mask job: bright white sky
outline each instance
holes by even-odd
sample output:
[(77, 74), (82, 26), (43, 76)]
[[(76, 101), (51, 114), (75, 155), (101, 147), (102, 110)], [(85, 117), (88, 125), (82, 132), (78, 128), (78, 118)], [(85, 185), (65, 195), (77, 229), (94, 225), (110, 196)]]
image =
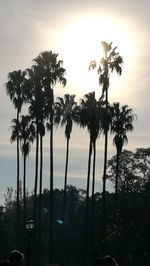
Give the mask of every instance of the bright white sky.
[[(122, 1), (116, 0), (94, 0), (90, 1), (86, 0), (67, 1), (59, 0), (52, 1), (46, 0), (0, 0), (0, 70), (1, 99), (0, 110), (0, 164), (1, 194), (3, 194), (6, 187), (12, 185), (15, 187), (16, 176), (15, 145), (11, 145), (9, 142), (11, 132), (10, 127), (10, 120), (15, 117), (15, 112), (5, 91), (4, 84), (7, 80), (7, 74), (11, 71), (30, 67), (34, 58), (42, 51), (49, 50), (59, 53), (59, 59), (63, 60), (67, 73), (66, 77), (68, 82), (66, 88), (57, 87), (55, 91), (55, 96), (63, 96), (65, 93), (76, 94), (78, 100), (86, 93), (95, 90), (98, 98), (100, 94), (100, 89), (98, 85), (98, 77), (96, 72), (89, 72), (88, 67), (90, 60), (94, 59), (98, 62), (101, 56), (101, 52), (100, 41), (113, 42), (114, 46), (118, 46), (118, 50), (124, 61), (122, 77), (114, 75), (110, 83), (109, 96), (110, 102), (119, 101), (123, 104), (128, 104), (138, 116), (134, 132), (129, 137), (129, 143), (127, 148), (133, 150), (138, 147), (148, 147), (150, 140), (149, 106), (150, 92), (149, 88), (150, 80), (150, 31), (149, 27), (150, 23), (150, 2), (147, 0), (126, 0)], [(79, 187), (85, 187), (88, 146), (88, 135), (80, 130), (76, 128), (72, 135), (71, 142), (69, 173), (69, 182)], [(64, 173), (65, 147), (64, 131), (56, 131), (55, 142), (55, 185), (62, 186)], [(34, 168), (34, 158), (32, 154), (29, 161), (28, 174), (28, 183), (31, 190), (33, 186)], [(103, 140), (98, 141), (98, 153), (97, 164), (102, 167), (103, 149)], [(48, 179), (47, 150), (45, 150), (45, 161), (44, 186), (48, 186), (49, 182)], [(112, 140), (110, 140), (109, 157), (115, 153), (115, 148), (111, 146)], [(97, 188), (99, 188), (99, 179), (101, 170), (97, 169)]]

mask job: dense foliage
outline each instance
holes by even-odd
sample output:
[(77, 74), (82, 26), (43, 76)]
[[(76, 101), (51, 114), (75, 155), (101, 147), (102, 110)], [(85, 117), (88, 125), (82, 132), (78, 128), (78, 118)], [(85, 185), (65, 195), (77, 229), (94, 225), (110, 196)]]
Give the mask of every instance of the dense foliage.
[[(111, 254), (115, 256), (121, 265), (142, 265), (144, 260), (144, 265), (149, 265), (149, 241), (150, 233), (149, 229), (150, 215), (150, 200), (149, 196), (150, 190), (150, 167), (146, 172), (144, 180), (139, 174), (132, 175), (132, 182), (128, 182), (128, 190), (124, 187), (120, 185), (119, 188), (118, 212), (116, 217), (115, 206), (115, 193), (111, 193), (107, 192), (106, 196), (107, 204), (107, 237), (105, 241), (105, 250), (101, 239), (102, 197), (102, 193), (95, 193), (94, 197), (95, 207), (95, 223), (94, 232), (95, 250), (91, 244), (91, 196), (89, 204), (89, 219), (88, 242), (86, 253), (87, 262), (90, 262), (95, 254), (100, 255)], [(82, 263), (84, 251), (84, 223), (86, 191), (71, 186), (67, 186), (66, 205), (66, 218), (64, 223), (62, 219), (63, 201), (63, 190), (54, 189), (54, 263), (60, 263), (73, 265)], [(16, 205), (16, 196), (13, 196), (13, 188), (8, 188), (5, 197), (5, 207), (1, 209), (0, 217), (1, 227), (1, 257), (7, 254), (10, 249), (14, 248), (16, 240), (15, 231), (16, 221), (15, 217)], [(48, 261), (48, 221), (49, 189), (44, 189), (42, 196), (42, 262), (45, 263)], [(125, 171), (125, 161), (126, 163), (126, 171), (128, 168), (128, 159), (126, 154), (128, 153), (133, 160), (129, 167), (134, 166), (135, 172), (137, 173), (142, 164), (146, 169), (149, 155), (146, 156), (147, 162), (141, 161), (137, 155), (140, 149), (136, 149), (135, 153), (127, 150), (123, 151), (123, 160), (121, 161), (124, 165), (120, 171)], [(33, 195), (28, 195), (27, 200), (27, 217), (31, 218)], [(115, 174), (113, 171), (113, 164), (115, 159), (114, 157), (109, 161), (111, 176), (111, 180), (115, 179)], [(20, 208), (23, 213), (23, 202), (22, 193), (20, 187), (21, 204)], [(125, 180), (120, 179), (120, 184)], [(144, 152), (150, 149), (143, 149)]]

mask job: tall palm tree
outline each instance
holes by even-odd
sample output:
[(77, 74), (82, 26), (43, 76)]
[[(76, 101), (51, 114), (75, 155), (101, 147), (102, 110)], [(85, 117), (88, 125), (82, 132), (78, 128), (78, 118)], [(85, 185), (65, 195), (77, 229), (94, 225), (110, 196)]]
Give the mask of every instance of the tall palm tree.
[(87, 246), (88, 244), (88, 240), (89, 214), (89, 198), (90, 178), (91, 162), (92, 150), (93, 152), (93, 167), (92, 188), (92, 216), (91, 214), (92, 220), (91, 222), (92, 226), (92, 231), (91, 229), (92, 235), (92, 245), (93, 247), (94, 235), (94, 201), (95, 181), (95, 171), (96, 151), (96, 141), (101, 129), (101, 111), (100, 102), (98, 102), (95, 98), (95, 92), (91, 92), (91, 93), (85, 95), (83, 99), (81, 99), (80, 108), (80, 115), (79, 122), (81, 127), (87, 127), (87, 129), (90, 135), (89, 149), (88, 166), (87, 179), (86, 200), (86, 208), (85, 223), (86, 233), (85, 231), (86, 237)]
[(127, 133), (128, 131), (132, 131), (134, 127), (133, 128), (133, 123), (135, 119), (135, 114), (133, 114), (133, 110), (126, 105), (120, 107), (120, 103), (118, 102), (116, 103), (114, 103), (111, 107), (112, 117), (111, 128), (111, 132), (115, 135), (113, 139), (113, 141), (116, 147), (116, 171), (115, 190), (115, 204), (116, 210), (117, 212), (118, 204), (118, 186), (119, 168), (119, 158), (123, 148), (124, 144), (128, 142)]
[(66, 72), (64, 68), (63, 67), (63, 62), (62, 60), (58, 60), (58, 54), (54, 53), (51, 51), (46, 51), (41, 53), (40, 53), (38, 57), (33, 60), (34, 62), (34, 67), (40, 72), (41, 80), (41, 85), (45, 93), (46, 97), (47, 115), (49, 120), (50, 136), (50, 207), (49, 211), (50, 219), (49, 218), (50, 224), (50, 256), (49, 258), (52, 263), (53, 259), (53, 113), (54, 95), (53, 91), (54, 85), (58, 82), (62, 84), (64, 86), (66, 85), (65, 72)]
[[(33, 218), (35, 222), (34, 237), (34, 251), (36, 252), (38, 247), (39, 249), (38, 252), (39, 256), (38, 261), (40, 264), (41, 260), (41, 251), (42, 249), (40, 248), (41, 244), (41, 195), (42, 191), (43, 161), (43, 138), (45, 134), (44, 120), (45, 116), (45, 110), (46, 106), (45, 97), (45, 92), (43, 91), (42, 82), (41, 83), (42, 78), (41, 73), (37, 67), (33, 65), (32, 65), (31, 69), (27, 69), (28, 77), (29, 75), (28, 85), (31, 89), (26, 92), (28, 93), (29, 111), (32, 120), (35, 125), (36, 145), (35, 171), (34, 195), (33, 210)], [(38, 208), (37, 207), (37, 199), (38, 179), (38, 174), (39, 176), (39, 204)], [(38, 226), (37, 225), (37, 209), (38, 209)], [(40, 166), (39, 163), (39, 148), (40, 150)], [(37, 234), (38, 236), (38, 241), (37, 240)]]
[(35, 128), (33, 124), (30, 120), (30, 117), (28, 116), (23, 116), (23, 114), (18, 122), (17, 119), (13, 119), (11, 129), (12, 127), (12, 132), (11, 136), (10, 141), (13, 142), (17, 140), (17, 137), (19, 137), (20, 147), (22, 152), (23, 158), (23, 232), (24, 230), (23, 234), (24, 242), (25, 244), (25, 235), (26, 231), (25, 227), (26, 221), (26, 161), (28, 154), (29, 156), (30, 149), (35, 137)]
[[(19, 115), (21, 112), (22, 106), (25, 101), (23, 90), (25, 82), (25, 77), (26, 73), (25, 71), (17, 70), (19, 71), (14, 71), (9, 73), (8, 76), (8, 82), (5, 84), (6, 88), (6, 92), (13, 104), (17, 112), (16, 116), (17, 124), (19, 124)], [(19, 239), (20, 227), (19, 229), (20, 224), (19, 213), (20, 213), (19, 208), (19, 190), (20, 176), (19, 157), (19, 133), (17, 128), (17, 135), (16, 139), (17, 143), (17, 211), (16, 215), (17, 217), (16, 222), (17, 220), (17, 227), (16, 225), (17, 231), (17, 245), (19, 245)]]
[(63, 205), (63, 213), (62, 218), (63, 216), (63, 221), (65, 220), (66, 202), (66, 196), (67, 182), (68, 164), (69, 152), (69, 148), (70, 136), (72, 131), (73, 121), (76, 121), (77, 111), (78, 109), (77, 102), (75, 102), (75, 95), (64, 94), (64, 98), (58, 97), (56, 100), (54, 107), (54, 123), (57, 125), (65, 126), (65, 136), (67, 140), (66, 157), (65, 169), (64, 182), (64, 186)]
[[(118, 52), (116, 52), (117, 47), (113, 48), (112, 47), (112, 42), (109, 44), (104, 41), (100, 44), (102, 44), (104, 55), (101, 60), (100, 64), (98, 67), (99, 81), (99, 85), (102, 86), (102, 92), (101, 99), (104, 99), (105, 103), (106, 120), (109, 120), (108, 115), (108, 97), (109, 81), (110, 73), (114, 71), (115, 70), (120, 76), (122, 72), (121, 64), (122, 66), (123, 60), (121, 56), (120, 56)], [(106, 180), (107, 160), (108, 138), (108, 135), (109, 127), (110, 126), (106, 125), (105, 132), (104, 156), (104, 161), (103, 180), (103, 194), (102, 192), (103, 198), (103, 206), (102, 210), (103, 216), (103, 234), (104, 234), (103, 238), (105, 239), (106, 235), (105, 236), (106, 230), (106, 184)], [(90, 65), (90, 69), (91, 67), (92, 69), (96, 67), (96, 62), (92, 61)]]
[(29, 154), (31, 148), (31, 144), (32, 144), (35, 138), (35, 128), (33, 124), (28, 115), (26, 116), (22, 115), (19, 123), (20, 124), (19, 129), (19, 136), (21, 149), (23, 157), (23, 223), (24, 229), (23, 227), (24, 233), (24, 244), (25, 242), (25, 238), (26, 230), (25, 226), (26, 222), (26, 163), (27, 157)]
[(35, 128), (33, 123), (31, 120), (29, 115), (24, 116), (23, 114), (20, 118), (20, 120), (19, 125), (20, 123), (19, 132), (19, 137), (20, 141), (21, 149), (23, 156), (23, 176), (23, 192), (24, 210), (24, 224), (25, 226), (26, 216), (26, 161), (27, 157), (29, 154), (31, 148), (31, 144), (33, 143), (35, 136)]
[(35, 176), (34, 191), (34, 195), (33, 214), (33, 218), (35, 222), (35, 230), (36, 228), (36, 220), (37, 200), (37, 196), (38, 178), (39, 158), (39, 125), (43, 111), (43, 105), (44, 98), (42, 89), (40, 81), (40, 74), (32, 65), (31, 69), (27, 69), (28, 74), (29, 78), (29, 82), (30, 90), (28, 97), (29, 107), (29, 113), (31, 118), (35, 125), (36, 129), (35, 128), (36, 142), (36, 149), (35, 168)]

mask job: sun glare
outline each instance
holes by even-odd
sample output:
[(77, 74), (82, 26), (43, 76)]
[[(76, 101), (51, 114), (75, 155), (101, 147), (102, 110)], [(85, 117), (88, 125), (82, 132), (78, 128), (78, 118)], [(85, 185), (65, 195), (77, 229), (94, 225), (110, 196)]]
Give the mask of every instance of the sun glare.
[[(67, 69), (68, 93), (75, 93), (78, 97), (82, 97), (86, 93), (95, 90), (99, 92), (98, 87), (98, 76), (96, 71), (89, 71), (88, 68), (91, 60), (96, 60), (98, 65), (103, 54), (101, 45), (101, 41), (113, 42), (113, 47), (117, 46), (117, 50), (123, 58), (124, 62), (123, 69), (128, 69), (131, 63), (130, 61), (132, 50), (134, 45), (132, 36), (130, 36), (129, 26), (127, 24), (117, 20), (112, 17), (103, 17), (105, 16), (97, 17), (92, 17), (82, 17), (71, 21), (57, 37), (57, 48), (63, 59), (64, 63), (64, 67)], [(114, 76), (112, 83), (115, 88), (117, 83), (119, 79)], [(114, 88), (113, 95), (116, 93)], [(98, 92), (98, 97), (100, 94)]]

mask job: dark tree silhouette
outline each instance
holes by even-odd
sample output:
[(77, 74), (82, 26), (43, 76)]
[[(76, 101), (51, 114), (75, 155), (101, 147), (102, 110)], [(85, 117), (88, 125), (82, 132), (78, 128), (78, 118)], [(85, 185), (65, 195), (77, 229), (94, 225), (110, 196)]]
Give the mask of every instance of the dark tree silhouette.
[[(35, 174), (34, 191), (33, 212), (33, 218), (35, 222), (35, 227), (34, 232), (35, 230), (34, 247), (34, 251), (36, 251), (37, 247), (37, 243), (38, 243), (38, 256), (39, 254), (38, 260), (39, 264), (41, 260), (41, 250), (40, 246), (41, 240), (41, 203), (42, 183), (43, 161), (43, 137), (45, 134), (45, 129), (43, 121), (44, 121), (46, 109), (45, 97), (45, 93), (41, 85), (41, 80), (42, 78), (41, 73), (37, 67), (33, 65), (32, 65), (31, 69), (27, 69), (28, 75), (29, 76), (28, 85), (30, 88), (28, 92), (29, 112), (32, 120), (35, 125), (36, 130), (35, 131), (36, 144), (35, 165)], [(39, 196), (38, 217), (38, 229), (37, 226), (37, 200), (38, 178), (38, 174), (39, 176)], [(39, 233), (39, 237), (37, 242), (36, 238), (37, 236), (37, 232)], [(40, 166), (39, 163), (39, 148), (40, 150)]]
[[(25, 99), (23, 91), (25, 82), (25, 77), (26, 73), (25, 71), (17, 70), (19, 71), (14, 71), (9, 73), (8, 76), (8, 82), (5, 84), (6, 88), (6, 92), (12, 102), (14, 106), (17, 111), (16, 120), (17, 126), (19, 123), (19, 115), (21, 112), (22, 106), (25, 101)], [(17, 217), (16, 222), (17, 220), (17, 227), (16, 225), (17, 230), (17, 234), (16, 232), (17, 238), (17, 245), (19, 246), (20, 242), (19, 244), (20, 224), (20, 220), (19, 215), (20, 217), (19, 202), (19, 188), (20, 176), (19, 157), (19, 136), (18, 129), (16, 133), (17, 135), (17, 139), (16, 137), (17, 145), (17, 213)]]
[(124, 144), (128, 142), (127, 133), (128, 131), (132, 131), (133, 129), (133, 123), (135, 119), (135, 115), (133, 114), (133, 110), (126, 105), (120, 107), (120, 104), (118, 103), (114, 103), (111, 107), (112, 118), (111, 127), (111, 131), (114, 135), (115, 134), (113, 141), (116, 147), (116, 152), (117, 150), (116, 157), (116, 173), (115, 192), (115, 207), (117, 212), (118, 204), (118, 184), (119, 166), (119, 157), (122, 151)]
[(25, 234), (26, 216), (27, 218), (26, 211), (26, 160), (31, 148), (31, 144), (32, 144), (35, 138), (35, 129), (34, 125), (30, 119), (30, 116), (24, 116), (22, 115), (20, 119), (19, 126), (19, 136), (21, 148), (22, 153), (23, 157), (23, 217), (24, 235), (24, 243), (25, 241)]
[[(122, 72), (121, 66), (123, 62), (122, 57), (118, 54), (120, 53), (116, 52), (117, 47), (113, 48), (112, 47), (112, 43), (109, 44), (104, 41), (100, 44), (102, 44), (104, 55), (101, 60), (100, 64), (98, 67), (99, 81), (99, 85), (102, 86), (102, 92), (101, 99), (104, 99), (105, 103), (106, 121), (109, 120), (108, 115), (108, 95), (109, 81), (110, 73), (114, 71), (115, 70), (120, 76)], [(103, 214), (103, 222), (104, 220), (103, 227), (103, 231), (104, 235), (103, 237), (105, 240), (106, 234), (106, 180), (107, 160), (108, 140), (108, 136), (109, 126), (110, 125), (106, 124), (105, 132), (104, 157), (104, 161), (103, 180), (103, 206), (102, 210)], [(94, 69), (96, 66), (96, 61), (92, 61), (90, 65), (90, 68)]]
[(91, 161), (92, 151), (93, 153), (93, 163), (92, 184), (92, 200), (91, 229), (91, 245), (93, 249), (94, 243), (94, 218), (95, 214), (94, 207), (94, 202), (95, 182), (95, 172), (96, 152), (96, 141), (100, 132), (101, 128), (102, 111), (101, 102), (96, 100), (95, 96), (95, 92), (91, 92), (93, 93), (86, 94), (82, 100), (81, 98), (80, 108), (79, 125), (84, 128), (87, 127), (87, 129), (90, 135), (89, 149), (88, 166), (87, 178), (86, 199), (86, 206), (85, 225), (86, 230), (85, 234), (87, 235), (86, 237), (86, 245), (88, 245), (89, 225), (89, 195), (90, 181)]
[(41, 53), (40, 53), (38, 57), (34, 59), (34, 66), (40, 75), (41, 79), (40, 80), (42, 89), (44, 90), (45, 95), (47, 112), (47, 116), (49, 120), (50, 138), (50, 198), (49, 211), (50, 219), (49, 217), (50, 229), (50, 244), (49, 248), (50, 250), (49, 255), (49, 259), (51, 263), (53, 260), (53, 114), (54, 94), (53, 89), (55, 84), (58, 82), (65, 86), (66, 84), (65, 73), (65, 69), (61, 66), (63, 65), (63, 61), (62, 60), (58, 60), (58, 54), (54, 53), (51, 51), (46, 51)]
[(77, 102), (75, 102), (75, 95), (64, 94), (64, 98), (58, 97), (56, 100), (54, 107), (54, 123), (57, 125), (65, 126), (65, 136), (67, 140), (66, 155), (65, 171), (64, 180), (64, 188), (63, 207), (63, 211), (62, 218), (63, 216), (63, 221), (65, 221), (66, 201), (66, 197), (67, 179), (68, 168), (69, 150), (69, 145), (71, 133), (72, 131), (73, 121), (76, 121), (76, 118), (78, 109)]

